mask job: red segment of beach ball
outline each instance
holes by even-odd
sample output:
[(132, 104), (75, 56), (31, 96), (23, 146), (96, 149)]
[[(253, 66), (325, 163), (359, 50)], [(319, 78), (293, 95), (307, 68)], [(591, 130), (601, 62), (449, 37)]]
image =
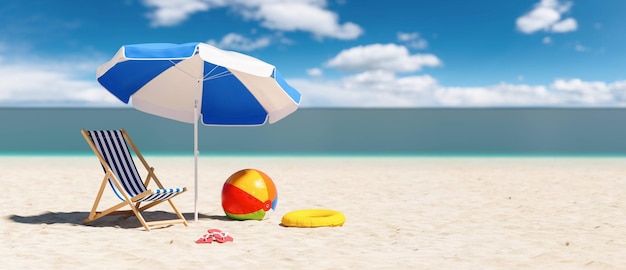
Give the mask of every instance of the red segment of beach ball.
[(243, 169), (231, 175), (224, 184), (221, 195), (222, 199), (222, 206), (226, 215), (231, 219), (242, 220), (262, 220), (268, 211), (275, 209), (277, 202), (277, 192), (275, 184), (270, 177), (261, 171), (254, 169)]

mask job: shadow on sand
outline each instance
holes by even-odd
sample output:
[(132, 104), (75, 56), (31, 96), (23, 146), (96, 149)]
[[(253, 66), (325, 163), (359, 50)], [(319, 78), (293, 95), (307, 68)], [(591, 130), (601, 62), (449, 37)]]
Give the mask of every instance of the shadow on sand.
[[(88, 217), (89, 212), (47, 212), (37, 215), (30, 216), (10, 215), (8, 218), (14, 222), (26, 224), (46, 224), (50, 225), (55, 224), (67, 224), (96, 227), (109, 227), (132, 228), (140, 228), (142, 226), (138, 219), (133, 215), (109, 215), (87, 224), (83, 224), (83, 220)], [(178, 217), (173, 213), (161, 211), (152, 211), (150, 212), (142, 212), (143, 217), (148, 221), (174, 219)], [(230, 220), (229, 217), (217, 215), (209, 215), (199, 214), (199, 219)], [(194, 213), (183, 213), (183, 215), (188, 222), (194, 220)]]

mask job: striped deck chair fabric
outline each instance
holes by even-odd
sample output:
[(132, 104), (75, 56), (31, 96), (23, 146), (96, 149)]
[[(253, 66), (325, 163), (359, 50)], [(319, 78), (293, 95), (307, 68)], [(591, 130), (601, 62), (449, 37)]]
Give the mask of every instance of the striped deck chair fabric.
[[(133, 212), (141, 222), (145, 229), (149, 231), (151, 226), (163, 225), (177, 223), (182, 223), (187, 227), (187, 222), (174, 205), (171, 199), (187, 190), (186, 188), (164, 188), (154, 173), (154, 169), (148, 165), (126, 132), (122, 130), (82, 130), (83, 135), (100, 161), (105, 173), (105, 177), (89, 217), (83, 223), (88, 223), (107, 215)], [(179, 218), (168, 221), (146, 222), (140, 212), (146, 209), (165, 201), (169, 202)], [(100, 199), (105, 185), (106, 180), (117, 197), (123, 202), (102, 212), (96, 211)], [(133, 151), (148, 171), (145, 183), (140, 176), (128, 145), (132, 147)], [(151, 191), (146, 188), (152, 179), (159, 188)], [(124, 206), (130, 206), (131, 211), (115, 211)], [(141, 208), (142, 202), (149, 203)]]

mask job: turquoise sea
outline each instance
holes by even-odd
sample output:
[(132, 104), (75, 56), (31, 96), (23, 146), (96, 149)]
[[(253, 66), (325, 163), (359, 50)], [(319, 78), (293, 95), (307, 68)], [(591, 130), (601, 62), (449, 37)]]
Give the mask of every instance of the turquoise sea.
[[(204, 155), (244, 154), (261, 155), (483, 155), (612, 155), (620, 156), (626, 154), (626, 109), (538, 108), (480, 108), (444, 109), (434, 108), (412, 109), (319, 109), (303, 108), (275, 124), (253, 127), (231, 127), (199, 126), (200, 153)], [(144, 113), (131, 108), (0, 108), (0, 154), (10, 155), (19, 154), (89, 154), (90, 150), (80, 134), (80, 129), (114, 129), (125, 128), (143, 153), (183, 155), (193, 154), (193, 126)]]

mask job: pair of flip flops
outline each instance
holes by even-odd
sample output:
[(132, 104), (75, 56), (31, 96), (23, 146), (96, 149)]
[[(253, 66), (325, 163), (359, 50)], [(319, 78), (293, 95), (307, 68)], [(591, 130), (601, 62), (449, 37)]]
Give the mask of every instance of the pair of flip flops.
[(214, 241), (220, 243), (231, 242), (234, 240), (232, 236), (230, 236), (228, 232), (222, 232), (221, 230), (217, 229), (209, 229), (208, 232), (196, 240), (196, 243), (201, 244), (209, 244), (213, 242)]

